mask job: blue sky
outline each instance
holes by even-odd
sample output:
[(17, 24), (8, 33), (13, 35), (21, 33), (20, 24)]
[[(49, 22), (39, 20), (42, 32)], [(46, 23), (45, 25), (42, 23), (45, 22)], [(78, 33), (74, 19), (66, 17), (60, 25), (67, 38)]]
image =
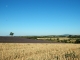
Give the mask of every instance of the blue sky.
[(80, 34), (80, 0), (0, 0), (0, 36), (4, 36), (9, 35), (10, 32), (14, 32), (15, 37), (16, 36), (25, 35), (54, 35), (69, 34)]

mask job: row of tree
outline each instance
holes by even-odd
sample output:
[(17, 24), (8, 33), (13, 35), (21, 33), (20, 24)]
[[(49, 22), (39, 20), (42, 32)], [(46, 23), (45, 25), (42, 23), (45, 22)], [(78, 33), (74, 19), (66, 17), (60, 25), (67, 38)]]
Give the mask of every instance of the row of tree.
[(69, 35), (68, 38), (80, 38), (80, 35)]

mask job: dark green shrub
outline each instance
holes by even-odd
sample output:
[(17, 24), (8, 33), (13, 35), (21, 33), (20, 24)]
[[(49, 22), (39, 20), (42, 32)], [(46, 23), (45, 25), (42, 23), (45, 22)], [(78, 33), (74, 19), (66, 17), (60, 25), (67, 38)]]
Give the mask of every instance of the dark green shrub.
[(57, 38), (57, 42), (60, 42), (59, 39), (60, 38)]
[(62, 43), (67, 43), (67, 40), (61, 40)]
[(80, 43), (80, 39), (78, 39), (74, 42), (76, 43)]

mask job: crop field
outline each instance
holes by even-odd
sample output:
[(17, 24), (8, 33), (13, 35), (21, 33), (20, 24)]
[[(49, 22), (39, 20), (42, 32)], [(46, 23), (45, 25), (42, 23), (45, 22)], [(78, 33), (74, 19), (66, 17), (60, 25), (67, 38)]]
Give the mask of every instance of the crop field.
[(37, 40), (39, 40), (50, 41), (60, 43), (58, 42), (65, 43), (75, 43), (75, 42), (77, 39), (80, 40), (80, 38), (74, 38), (62, 37), (56, 37), (54, 38), (37, 38)]
[(56, 43), (52, 44), (54, 43), (0, 43), (0, 60), (80, 60), (80, 44), (64, 44), (60, 43), (62, 44)]
[[(57, 40), (57, 38), (37, 38), (39, 41), (39, 39), (42, 40), (40, 39), (45, 40), (51, 39), (52, 40)], [(64, 37), (63, 38), (59, 37), (58, 36), (59, 40), (70, 40), (68, 39), (72, 39), (70, 38)], [(71, 40), (79, 39), (77, 38), (72, 38), (73, 39)]]

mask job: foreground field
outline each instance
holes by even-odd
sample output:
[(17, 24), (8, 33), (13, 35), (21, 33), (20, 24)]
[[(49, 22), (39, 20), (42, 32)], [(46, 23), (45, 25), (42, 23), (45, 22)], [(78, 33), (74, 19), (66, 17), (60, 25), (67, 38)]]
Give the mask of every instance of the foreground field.
[(39, 44), (35, 43), (37, 44), (33, 43), (0, 43), (0, 60), (80, 60), (80, 44), (56, 44), (50, 43), (52, 44), (46, 43), (37, 43)]

